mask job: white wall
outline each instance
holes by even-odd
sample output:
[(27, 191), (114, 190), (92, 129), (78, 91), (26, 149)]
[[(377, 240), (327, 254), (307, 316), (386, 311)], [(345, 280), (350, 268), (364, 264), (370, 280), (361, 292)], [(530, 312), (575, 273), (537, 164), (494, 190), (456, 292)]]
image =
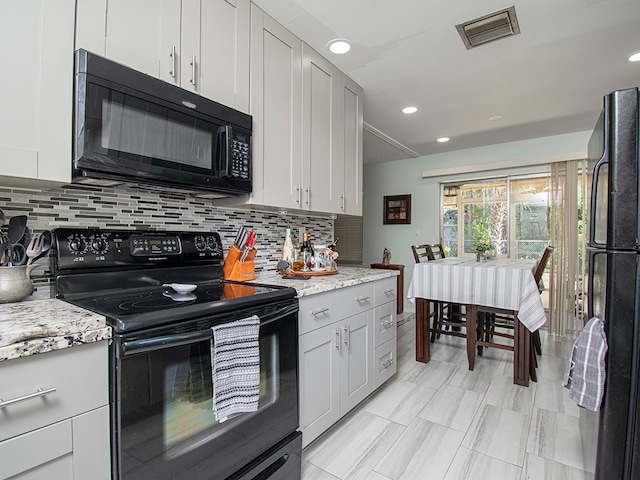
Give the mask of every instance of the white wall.
[[(364, 238), (363, 264), (367, 265), (382, 261), (384, 247), (391, 250), (391, 263), (405, 264), (405, 295), (412, 276), (414, 261), (410, 246), (414, 244), (439, 243), (440, 182), (454, 180), (469, 180), (478, 178), (532, 173), (546, 168), (545, 164), (556, 161), (585, 158), (587, 143), (591, 132), (580, 132), (570, 134), (513, 142), (410, 159), (365, 165), (364, 170), (363, 232)], [(383, 196), (412, 194), (412, 220), (410, 225), (383, 225)], [(440, 176), (422, 179), (422, 171), (436, 171)], [(405, 311), (414, 311), (414, 305), (410, 302), (405, 302)], [(512, 164), (525, 164), (529, 167), (512, 168)], [(508, 168), (499, 169), (503, 165)]]

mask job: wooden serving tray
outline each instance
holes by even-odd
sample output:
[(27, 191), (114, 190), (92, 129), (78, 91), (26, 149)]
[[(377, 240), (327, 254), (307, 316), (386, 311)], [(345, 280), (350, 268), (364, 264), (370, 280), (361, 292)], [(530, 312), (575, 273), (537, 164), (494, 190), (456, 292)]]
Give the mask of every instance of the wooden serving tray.
[(291, 269), (287, 269), (286, 271), (280, 271), (283, 275), (283, 277), (311, 277), (326, 276), (335, 274), (339, 271), (337, 268), (333, 270), (315, 271), (295, 271)]

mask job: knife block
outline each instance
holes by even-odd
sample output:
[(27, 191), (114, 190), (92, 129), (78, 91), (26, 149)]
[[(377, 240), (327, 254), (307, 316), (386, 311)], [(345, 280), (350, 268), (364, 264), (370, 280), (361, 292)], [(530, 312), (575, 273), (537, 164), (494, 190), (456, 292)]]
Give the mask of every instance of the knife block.
[(224, 261), (222, 273), (225, 280), (242, 281), (251, 280), (255, 279), (255, 264), (253, 260), (257, 253), (257, 249), (253, 248), (249, 251), (247, 256), (244, 262), (239, 261), (243, 252), (234, 245), (232, 245)]

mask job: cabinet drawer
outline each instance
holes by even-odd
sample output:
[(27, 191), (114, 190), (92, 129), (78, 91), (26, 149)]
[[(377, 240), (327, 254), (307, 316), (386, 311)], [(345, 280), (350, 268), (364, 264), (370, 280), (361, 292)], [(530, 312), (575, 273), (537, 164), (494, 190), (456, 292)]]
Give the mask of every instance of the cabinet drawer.
[[(71, 419), (61, 422), (27, 433), (0, 443), (0, 457), (6, 461), (0, 462), (0, 478), (8, 478), (39, 466), (68, 454), (72, 453), (72, 434)], [(73, 478), (73, 469), (70, 454), (68, 460), (64, 463), (67, 475), (56, 478)], [(44, 475), (38, 478), (45, 478)]]
[(374, 383), (376, 389), (397, 372), (397, 346), (395, 338), (376, 348), (374, 352)]
[(395, 306), (395, 302), (391, 302), (375, 307), (374, 313), (374, 346), (379, 346), (388, 341), (396, 338), (396, 332), (397, 318)]
[(380, 305), (397, 299), (397, 277), (395, 276), (374, 282), (375, 288), (374, 298), (375, 300), (375, 305)]
[(374, 304), (374, 294), (372, 282), (314, 295), (300, 297), (299, 334), (305, 333), (373, 308)]
[[(46, 426), (99, 407), (108, 404), (108, 343), (104, 341), (6, 361), (0, 363), (0, 397), (4, 402), (34, 395), (24, 400), (0, 407), (0, 441)], [(39, 395), (38, 392), (44, 393), (49, 390), (48, 394)]]

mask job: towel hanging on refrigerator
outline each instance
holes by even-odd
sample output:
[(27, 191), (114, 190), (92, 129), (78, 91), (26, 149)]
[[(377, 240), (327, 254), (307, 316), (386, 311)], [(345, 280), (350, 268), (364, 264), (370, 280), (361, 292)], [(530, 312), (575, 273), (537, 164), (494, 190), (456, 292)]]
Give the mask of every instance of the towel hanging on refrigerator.
[(563, 384), (569, 391), (569, 397), (575, 401), (580, 406), (595, 411), (599, 410), (603, 396), (606, 377), (605, 355), (608, 348), (604, 328), (604, 323), (598, 317), (593, 317), (587, 323), (574, 343), (571, 358), (567, 367)]
[(211, 353), (213, 396), (213, 408), (216, 420), (221, 423), (238, 414), (257, 411), (258, 406), (260, 383), (259, 333), (260, 320), (258, 316), (254, 316), (218, 325), (212, 327)]

